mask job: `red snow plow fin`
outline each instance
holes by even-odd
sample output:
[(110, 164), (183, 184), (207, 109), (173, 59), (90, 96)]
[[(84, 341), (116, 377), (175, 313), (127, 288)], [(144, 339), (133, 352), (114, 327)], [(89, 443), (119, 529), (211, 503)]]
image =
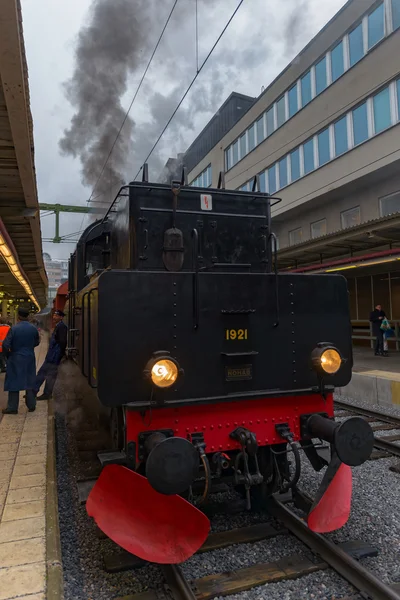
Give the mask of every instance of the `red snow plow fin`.
[[(321, 483), (322, 495), (318, 492), (316, 497), (321, 496), (319, 500), (315, 502), (308, 516), (308, 525), (311, 530), (320, 533), (325, 533), (333, 531), (340, 528), (345, 525), (350, 515), (352, 491), (352, 476), (351, 467), (344, 464), (334, 465), (332, 461), (327, 470)], [(334, 474), (331, 471), (337, 469)], [(324, 492), (325, 485), (327, 486)]]
[(104, 467), (98, 480), (90, 493), (86, 505), (88, 515), (94, 518), (97, 525), (107, 536), (127, 551), (147, 561), (163, 564), (176, 564), (187, 560), (202, 546), (208, 535), (210, 527), (209, 519), (190, 503), (176, 495), (167, 496), (156, 492), (151, 486), (146, 478), (121, 465), (109, 465)]

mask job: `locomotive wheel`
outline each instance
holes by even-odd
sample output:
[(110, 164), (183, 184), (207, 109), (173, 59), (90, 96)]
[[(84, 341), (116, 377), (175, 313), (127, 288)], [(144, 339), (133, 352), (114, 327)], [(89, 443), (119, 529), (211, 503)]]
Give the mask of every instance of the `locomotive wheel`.
[(110, 428), (111, 437), (113, 449), (119, 451), (123, 449), (125, 444), (124, 427), (123, 409), (120, 407), (115, 407), (111, 409)]

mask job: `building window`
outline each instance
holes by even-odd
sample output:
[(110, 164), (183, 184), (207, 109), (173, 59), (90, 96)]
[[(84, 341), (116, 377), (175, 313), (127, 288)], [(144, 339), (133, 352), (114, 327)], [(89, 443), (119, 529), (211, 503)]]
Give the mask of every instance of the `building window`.
[(266, 174), (264, 170), (263, 172), (259, 174), (260, 190), (260, 192), (265, 193), (266, 193)]
[(297, 229), (290, 231), (289, 232), (289, 244), (290, 246), (301, 243), (302, 239), (302, 228), (297, 228)]
[(341, 213), (341, 223), (343, 230), (360, 224), (361, 221), (360, 208), (359, 206), (345, 211)]
[(349, 40), (350, 62), (350, 66), (352, 66), (358, 62), (362, 58), (364, 54), (363, 37), (363, 32), (362, 23), (358, 26), (349, 33)]
[(327, 128), (318, 135), (318, 148), (319, 162), (319, 166), (326, 164), (330, 159), (330, 153), (329, 132), (329, 128)]
[(373, 103), (374, 119), (375, 129), (375, 133), (378, 133), (386, 129), (391, 126), (390, 100), (389, 89), (390, 88), (386, 88), (373, 97)]
[(380, 198), (380, 213), (382, 217), (387, 216), (391, 214), (400, 212), (400, 191), (391, 194), (387, 196)]
[(255, 124), (253, 124), (248, 130), (248, 150), (249, 152), (254, 149), (256, 144), (255, 141)]
[(384, 37), (384, 3), (382, 2), (373, 12), (369, 14), (368, 19), (368, 49), (370, 49)]
[(326, 89), (327, 85), (327, 65), (326, 56), (315, 65), (316, 82), (316, 95), (320, 94), (322, 91)]
[(310, 70), (308, 73), (301, 78), (301, 92), (302, 108), (310, 102), (312, 98), (311, 89), (311, 75)]
[(303, 145), (304, 161), (304, 171), (305, 175), (311, 172), (315, 168), (314, 163), (314, 148), (313, 139), (312, 139)]
[(397, 97), (398, 115), (399, 120), (400, 118), (400, 80), (397, 80), (396, 84), (397, 88)]
[(400, 0), (392, 0), (392, 10), (393, 26), (393, 30), (395, 30), (400, 27)]
[(211, 163), (207, 168), (208, 183), (207, 187), (211, 187), (212, 185), (212, 170)]
[(274, 111), (272, 106), (267, 112), (267, 136), (271, 135), (274, 131), (275, 130), (274, 121)]
[(300, 177), (300, 158), (299, 149), (297, 149), (290, 153), (291, 175), (291, 181), (293, 182), (299, 179)]
[(336, 81), (344, 72), (344, 63), (343, 46), (343, 42), (340, 42), (331, 52), (331, 66), (332, 82)]
[(233, 159), (232, 160), (232, 166), (234, 165), (238, 162), (239, 158), (239, 140), (236, 140), (233, 145), (232, 148)]
[(212, 184), (212, 171), (211, 164), (206, 167), (206, 169), (201, 172), (199, 176), (190, 183), (190, 186), (195, 187), (210, 187)]
[(243, 159), (246, 154), (247, 154), (246, 149), (246, 133), (245, 133), (240, 137), (239, 141), (240, 151), (240, 159)]
[(367, 106), (366, 102), (359, 107), (352, 111), (353, 117), (353, 125), (354, 145), (358, 145), (368, 139), (368, 129), (367, 110)]
[(286, 118), (285, 95), (284, 97), (283, 95), (277, 102), (277, 127), (279, 127), (285, 123), (286, 119)]
[(257, 144), (260, 144), (264, 139), (264, 114), (262, 117), (258, 119), (256, 123), (257, 137)]
[(280, 188), (282, 188), (286, 186), (288, 182), (287, 169), (287, 158), (286, 156), (281, 160), (280, 160), (278, 164), (279, 172), (279, 180)]
[(290, 89), (288, 93), (289, 107), (289, 118), (293, 116), (298, 110), (298, 99), (297, 88), (297, 84)]
[(277, 188), (276, 183), (276, 169), (274, 164), (273, 166), (268, 169), (268, 178), (269, 194), (271, 194), (271, 195), (275, 193)]
[(326, 219), (323, 219), (316, 222), (312, 223), (311, 224), (311, 237), (314, 238), (320, 237), (327, 234), (327, 226)]
[(248, 191), (248, 183), (244, 184), (240, 189), (239, 187), (240, 191)]
[(335, 153), (335, 156), (339, 156), (348, 150), (348, 144), (347, 121), (347, 117), (345, 116), (334, 124)]
[(226, 168), (227, 172), (232, 166), (231, 157), (231, 148), (229, 147), (225, 152), (225, 160)]

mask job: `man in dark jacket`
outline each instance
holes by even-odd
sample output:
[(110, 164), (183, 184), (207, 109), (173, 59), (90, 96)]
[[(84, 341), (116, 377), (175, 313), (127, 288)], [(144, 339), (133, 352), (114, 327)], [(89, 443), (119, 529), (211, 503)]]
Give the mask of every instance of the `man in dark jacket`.
[(3, 350), (7, 357), (7, 368), (4, 386), (4, 390), (9, 392), (7, 408), (2, 410), (3, 414), (17, 414), (19, 403), (19, 391), (26, 390), (26, 402), (29, 412), (34, 412), (36, 405), (36, 399), (33, 391), (36, 373), (36, 364), (34, 348), (39, 345), (40, 338), (37, 330), (32, 324), (28, 322), (29, 311), (21, 307), (18, 311), (18, 316), (19, 322), (10, 329), (3, 343)]
[(51, 398), (55, 382), (57, 377), (58, 367), (65, 353), (67, 342), (67, 327), (63, 321), (64, 313), (60, 310), (55, 310), (53, 317), (56, 324), (50, 340), (48, 351), (44, 362), (37, 374), (34, 389), (36, 396), (43, 382), (45, 381), (44, 393), (36, 399), (39, 400), (47, 400)]
[(382, 322), (386, 315), (382, 308), (380, 304), (377, 304), (373, 310), (370, 315), (370, 322), (372, 323), (372, 327), (373, 335), (376, 336), (375, 349), (375, 355), (380, 355), (384, 356), (384, 337), (383, 330), (380, 329)]

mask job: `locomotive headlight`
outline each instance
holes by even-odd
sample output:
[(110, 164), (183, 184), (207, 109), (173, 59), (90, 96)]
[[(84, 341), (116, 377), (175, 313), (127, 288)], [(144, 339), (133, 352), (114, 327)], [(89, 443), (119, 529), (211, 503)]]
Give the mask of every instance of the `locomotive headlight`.
[(159, 387), (164, 388), (169, 387), (174, 384), (178, 377), (178, 368), (176, 364), (172, 361), (168, 359), (163, 359), (157, 361), (153, 366), (151, 370), (151, 379), (154, 384)]
[(312, 362), (315, 369), (328, 375), (332, 375), (338, 372), (342, 364), (342, 358), (338, 350), (335, 348), (326, 344), (319, 344), (317, 348), (313, 351), (312, 356)]
[(145, 378), (151, 381), (156, 386), (160, 388), (169, 388), (176, 382), (179, 376), (183, 372), (176, 360), (169, 355), (169, 352), (165, 351), (160, 351), (154, 353), (152, 358), (148, 362), (145, 368), (144, 373)]
[(321, 357), (321, 366), (324, 371), (329, 374), (334, 374), (340, 369), (342, 360), (340, 355), (338, 351), (334, 349), (329, 349), (324, 351)]

